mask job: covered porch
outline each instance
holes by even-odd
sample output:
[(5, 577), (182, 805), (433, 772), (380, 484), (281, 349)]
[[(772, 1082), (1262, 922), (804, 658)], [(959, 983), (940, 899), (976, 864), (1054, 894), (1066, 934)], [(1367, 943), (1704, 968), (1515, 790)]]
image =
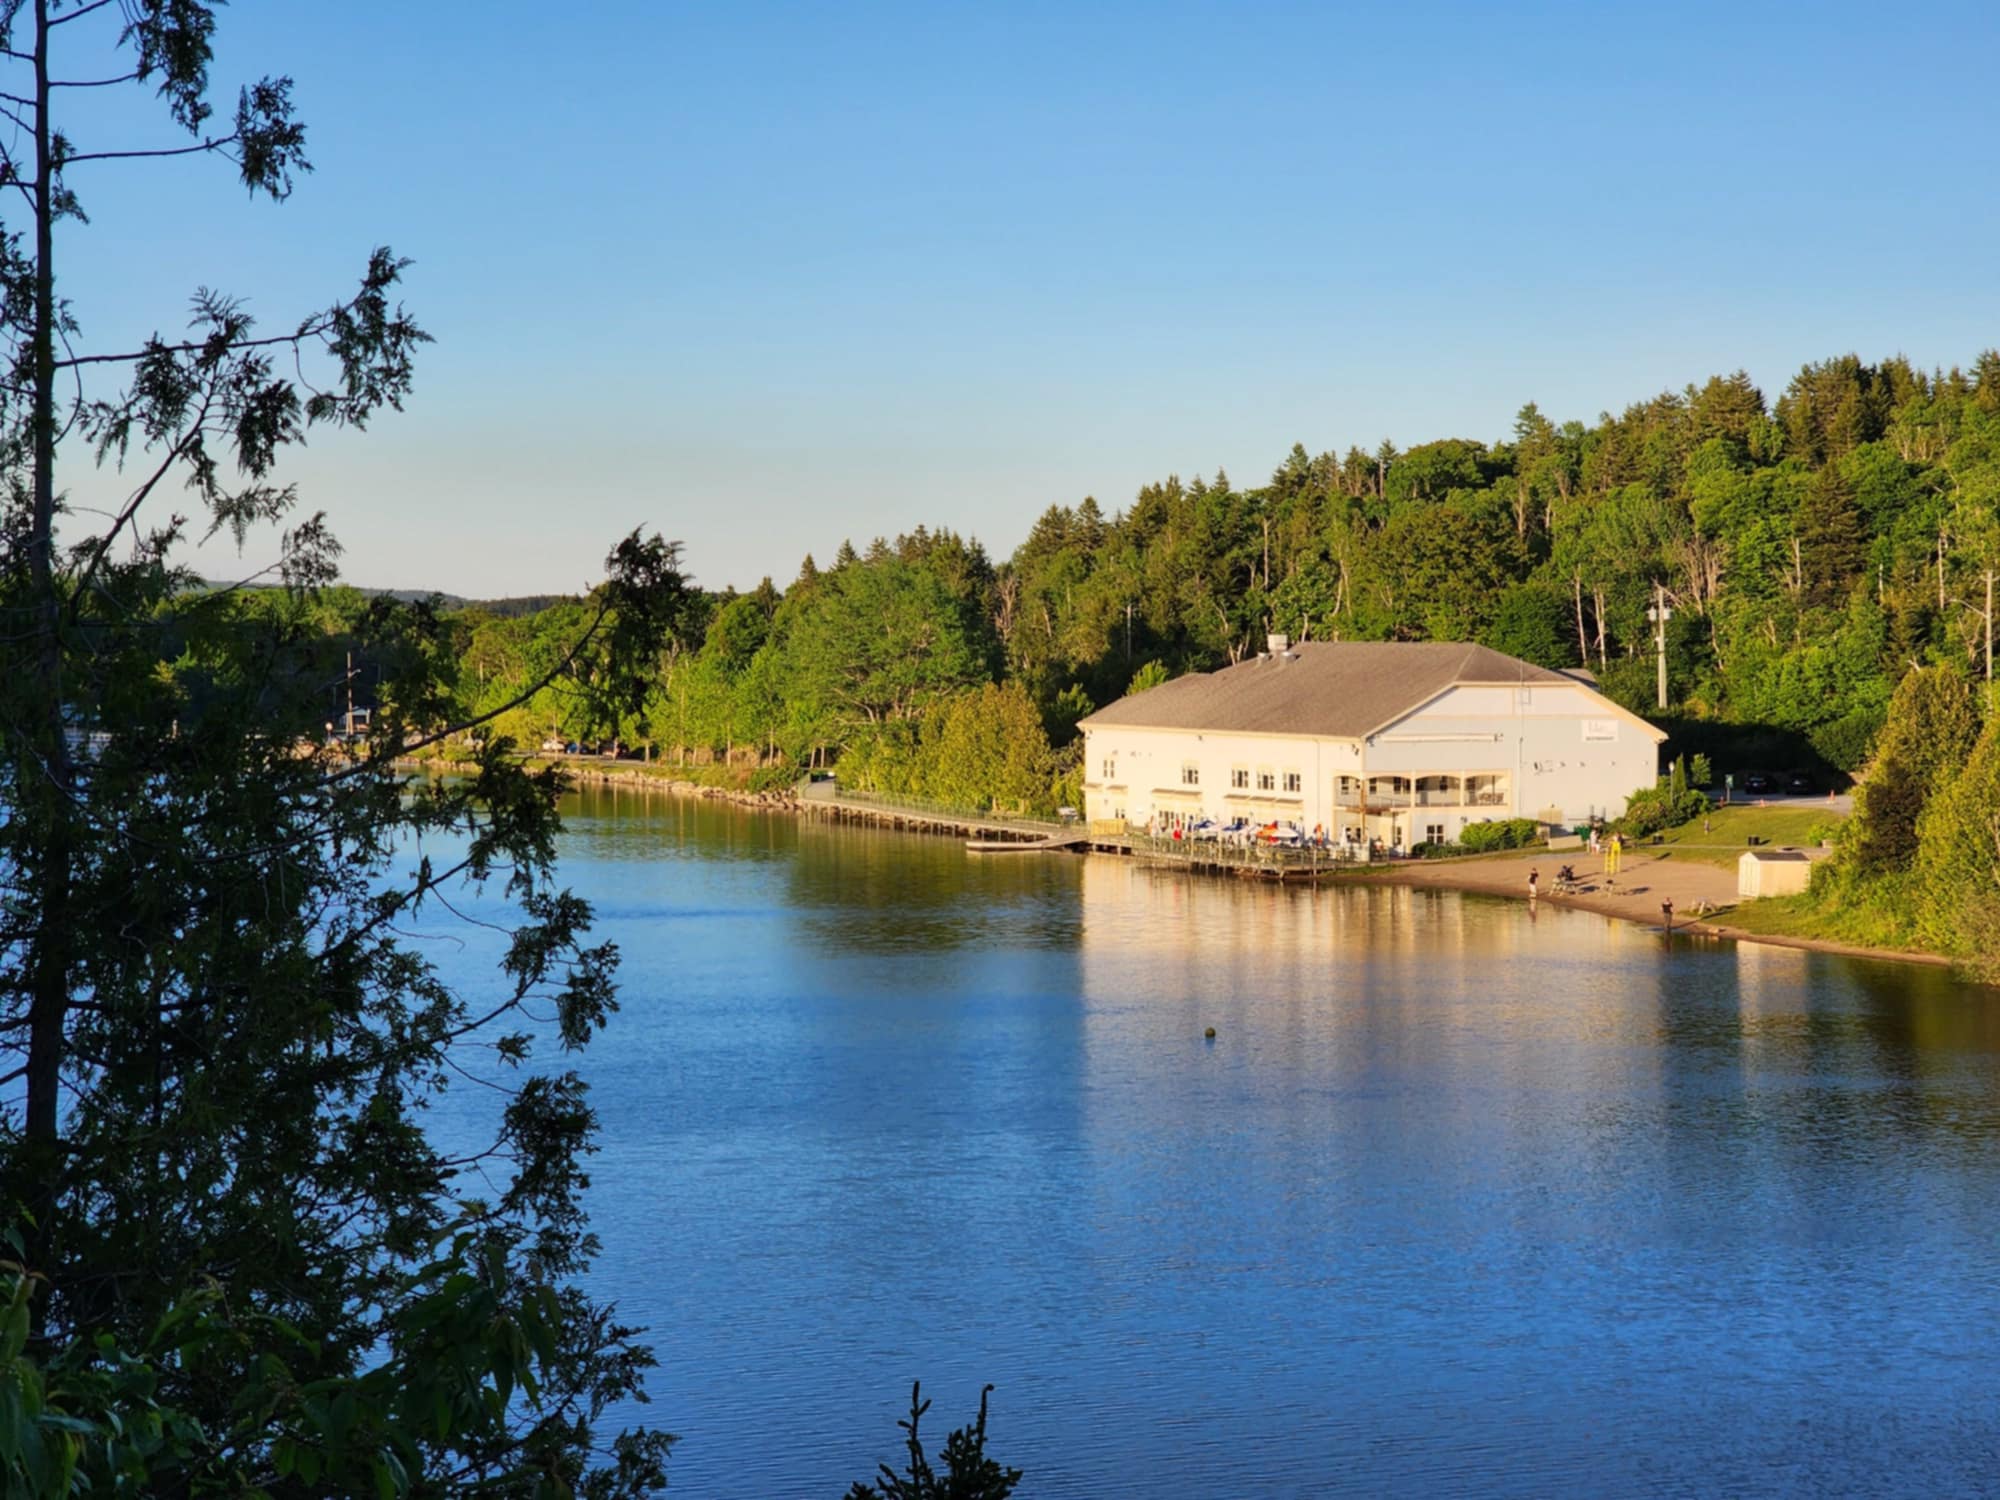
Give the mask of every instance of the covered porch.
[(1452, 842), (1467, 822), (1507, 815), (1512, 805), (1511, 777), (1505, 772), (1465, 771), (1372, 775), (1365, 779), (1348, 774), (1338, 777), (1334, 789), (1335, 825), (1339, 837), (1348, 842), (1379, 843), (1385, 847), (1406, 849), (1421, 842)]
[(1511, 780), (1506, 772), (1462, 772), (1409, 775), (1387, 774), (1367, 777), (1365, 795), (1360, 777), (1341, 775), (1335, 785), (1334, 805), (1341, 810), (1364, 811), (1372, 815), (1412, 809), (1505, 809), (1511, 805)]

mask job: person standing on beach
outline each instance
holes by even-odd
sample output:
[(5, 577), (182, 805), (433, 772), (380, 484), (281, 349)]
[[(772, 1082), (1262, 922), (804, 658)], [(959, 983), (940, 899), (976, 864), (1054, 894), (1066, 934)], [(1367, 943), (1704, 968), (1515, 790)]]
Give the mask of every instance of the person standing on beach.
[(1531, 868), (1528, 878), (1528, 895), (1531, 902), (1536, 899), (1538, 892), (1538, 883), (1539, 875), (1538, 868)]

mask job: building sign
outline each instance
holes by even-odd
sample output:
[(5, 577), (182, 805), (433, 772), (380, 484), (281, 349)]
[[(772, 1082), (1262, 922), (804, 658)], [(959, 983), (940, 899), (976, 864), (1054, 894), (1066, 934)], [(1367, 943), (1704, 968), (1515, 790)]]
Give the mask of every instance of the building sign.
[(1618, 721), (1610, 719), (1583, 719), (1581, 723), (1582, 740), (1586, 742), (1616, 742), (1618, 738)]

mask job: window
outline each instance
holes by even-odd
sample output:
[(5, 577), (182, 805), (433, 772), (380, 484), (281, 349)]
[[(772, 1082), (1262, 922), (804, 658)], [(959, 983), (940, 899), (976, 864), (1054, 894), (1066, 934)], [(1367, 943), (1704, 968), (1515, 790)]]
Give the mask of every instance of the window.
[(1425, 826), (1425, 841), (1434, 844), (1441, 844), (1445, 842), (1445, 829), (1442, 823), (1430, 823)]
[(1181, 768), (1181, 783), (1185, 786), (1198, 786), (1200, 781), (1200, 773), (1198, 764), (1186, 761)]
[(1102, 777), (1105, 781), (1113, 781), (1116, 777), (1116, 756), (1104, 758), (1101, 765)]
[(1273, 771), (1269, 768), (1259, 768), (1257, 774), (1257, 790), (1267, 792), (1275, 790), (1276, 780)]
[(1283, 788), (1287, 793), (1297, 793), (1302, 791), (1302, 777), (1300, 772), (1295, 770), (1288, 770), (1284, 773)]
[(1231, 785), (1233, 789), (1241, 790), (1248, 789), (1250, 782), (1250, 774), (1247, 767), (1238, 766), (1233, 768), (1231, 772)]

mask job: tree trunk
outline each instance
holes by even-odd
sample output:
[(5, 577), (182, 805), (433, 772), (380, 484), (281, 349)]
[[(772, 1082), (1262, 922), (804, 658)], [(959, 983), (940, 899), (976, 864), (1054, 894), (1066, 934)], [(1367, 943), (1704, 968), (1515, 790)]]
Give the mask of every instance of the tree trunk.
[(1581, 576), (1578, 572), (1573, 578), (1575, 618), (1579, 649), (1579, 661), (1587, 665), (1590, 652), (1588, 639), (1586, 635), (1581, 586)]
[[(33, 192), (35, 245), (32, 420), (33, 434), (32, 507), (29, 544), (30, 596), (35, 644), (32, 658), (34, 719), (28, 734), (40, 767), (28, 799), (40, 821), (41, 866), (32, 873), (39, 902), (29, 939), (30, 1015), (24, 1124), (28, 1145), (23, 1200), (39, 1221), (33, 1239), (42, 1241), (59, 1193), (59, 1093), (67, 1016), (71, 941), (69, 908), (73, 873), (72, 797), (74, 782), (63, 699), (59, 597), (53, 555), (56, 372), (48, 48), (49, 0), (34, 0), (34, 39), (36, 179)], [(30, 1263), (45, 1274), (53, 1271), (40, 1244), (30, 1249)], [(47, 1300), (37, 1298), (37, 1323)]]

